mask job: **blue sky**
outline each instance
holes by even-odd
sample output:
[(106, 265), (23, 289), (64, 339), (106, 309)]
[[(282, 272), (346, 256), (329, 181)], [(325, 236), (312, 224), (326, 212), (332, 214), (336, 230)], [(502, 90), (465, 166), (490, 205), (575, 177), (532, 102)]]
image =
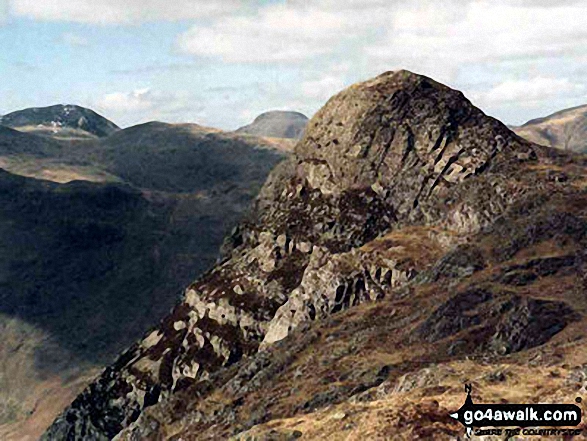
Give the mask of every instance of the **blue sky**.
[(462, 91), (483, 110), (507, 123), (516, 124), (567, 107), (587, 103), (587, 30), (584, 24), (587, 8), (582, 1), (508, 0), (480, 1), (470, 0), (403, 2), (388, 0), (290, 0), (281, 2), (229, 0), (0, 0), (0, 114), (26, 107), (68, 103), (91, 107), (123, 126), (154, 120), (197, 123), (228, 129), (236, 128), (268, 109), (293, 109), (311, 115), (333, 94), (344, 87), (387, 70), (405, 68), (428, 75)]

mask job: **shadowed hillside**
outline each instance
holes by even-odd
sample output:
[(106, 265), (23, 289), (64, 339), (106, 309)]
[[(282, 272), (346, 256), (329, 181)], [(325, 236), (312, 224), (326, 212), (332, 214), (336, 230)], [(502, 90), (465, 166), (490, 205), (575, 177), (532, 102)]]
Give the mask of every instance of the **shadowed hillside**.
[(110, 363), (115, 356), (169, 311), (177, 301), (183, 287), (215, 262), (223, 239), (238, 222), (273, 167), (285, 157), (276, 140), (246, 139), (193, 125), (172, 125), (153, 123), (128, 129), (101, 140), (53, 139), (0, 126), (0, 165), (14, 172), (0, 171), (0, 326), (5, 337), (0, 353), (0, 380), (0, 438), (20, 440), (30, 437), (35, 440), (55, 416), (56, 412), (76, 395), (100, 366)]

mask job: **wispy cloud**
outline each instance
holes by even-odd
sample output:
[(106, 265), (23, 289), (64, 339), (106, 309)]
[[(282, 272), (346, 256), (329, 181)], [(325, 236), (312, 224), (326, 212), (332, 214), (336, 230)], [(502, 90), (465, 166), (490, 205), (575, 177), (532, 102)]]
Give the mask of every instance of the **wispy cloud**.
[(157, 103), (165, 99), (164, 97), (152, 92), (149, 88), (145, 88), (127, 92), (115, 92), (107, 94), (98, 101), (98, 106), (113, 112), (133, 112), (151, 109), (155, 107)]
[(335, 76), (328, 75), (319, 79), (306, 81), (301, 84), (301, 91), (304, 97), (311, 99), (325, 100), (345, 87), (345, 82), (343, 78)]
[(94, 102), (90, 106), (105, 114), (109, 115), (124, 127), (142, 122), (155, 120), (169, 122), (196, 122), (200, 120), (204, 107), (195, 95), (187, 92), (172, 92), (156, 90), (149, 88), (143, 88), (130, 91), (119, 91), (106, 94)]
[(206, 57), (218, 57), (225, 61), (238, 63), (255, 62), (259, 63), (268, 62), (293, 63), (329, 53), (341, 38), (347, 26), (347, 17), (327, 11), (314, 8), (300, 9), (290, 6), (277, 5), (261, 8), (256, 15), (229, 16), (205, 26), (195, 26), (180, 37), (179, 46), (186, 53)]
[(117, 75), (132, 75), (151, 74), (171, 72), (186, 71), (193, 70), (197, 69), (201, 67), (198, 63), (174, 63), (172, 64), (158, 64), (127, 68), (123, 69), (119, 69), (111, 70), (110, 73)]
[(24, 0), (10, 0), (10, 12), (15, 15), (40, 20), (103, 24), (129, 24), (146, 21), (189, 20), (216, 16), (230, 13), (243, 6), (245, 0), (175, 0), (171, 1), (165, 0)]
[(586, 99), (587, 87), (583, 84), (573, 82), (566, 78), (557, 78), (535, 77), (536, 78), (514, 81), (506, 81), (498, 84), (487, 91), (476, 96), (478, 100), (487, 105), (515, 103), (521, 106), (534, 106), (542, 101), (558, 97), (583, 97)]

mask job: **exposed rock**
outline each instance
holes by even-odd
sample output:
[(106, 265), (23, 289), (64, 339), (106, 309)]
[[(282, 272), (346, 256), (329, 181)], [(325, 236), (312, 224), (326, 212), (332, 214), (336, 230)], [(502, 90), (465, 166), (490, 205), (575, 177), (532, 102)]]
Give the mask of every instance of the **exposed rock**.
[(525, 298), (505, 292), (497, 292), (484, 288), (475, 288), (458, 294), (442, 305), (418, 328), (417, 334), (431, 343), (467, 330), (469, 335), (460, 337), (469, 343), (468, 351), (472, 352), (490, 349), (498, 353), (505, 354), (530, 348), (545, 343), (572, 321), (578, 319), (578, 315), (566, 303), (529, 298)]
[[(161, 337), (153, 347), (140, 342), (128, 350), (104, 375), (65, 411), (44, 436), (56, 440), (84, 429), (105, 433), (88, 415), (112, 414), (108, 431), (123, 429), (118, 438), (128, 440), (182, 433), (202, 439), (233, 436), (276, 417), (289, 418), (340, 403), (402, 375), (442, 361), (485, 349), (492, 358), (545, 344), (582, 316), (565, 296), (541, 299), (537, 293), (517, 292), (496, 283), (494, 268), (520, 264), (518, 255), (555, 238), (557, 252), (566, 247), (575, 257), (584, 242), (584, 206), (579, 202), (582, 173), (568, 164), (566, 182), (543, 179), (543, 167), (573, 162), (520, 139), (499, 122), (483, 114), (460, 93), (424, 77), (400, 70), (351, 87), (331, 99), (313, 118), (293, 157), (276, 166), (263, 188), (249, 218), (238, 227), (224, 245), (224, 260), (189, 288), (183, 301), (159, 326)], [(569, 285), (577, 289), (582, 259), (537, 265), (546, 278), (568, 270)], [(443, 414), (437, 404), (419, 406), (422, 436), (433, 434), (429, 419)], [(147, 408), (143, 397), (154, 388), (160, 389), (159, 402)], [(141, 363), (146, 358), (158, 364)]]

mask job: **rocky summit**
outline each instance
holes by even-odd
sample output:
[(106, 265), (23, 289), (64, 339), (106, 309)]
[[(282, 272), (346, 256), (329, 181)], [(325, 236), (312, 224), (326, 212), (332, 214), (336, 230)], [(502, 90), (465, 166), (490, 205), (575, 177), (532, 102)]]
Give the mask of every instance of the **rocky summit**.
[(448, 416), (464, 403), (463, 383), (472, 383), (475, 402), (504, 402), (566, 401), (587, 392), (587, 343), (585, 339), (587, 303), (587, 158), (528, 143), (472, 105), (461, 93), (423, 76), (398, 70), (348, 88), (334, 97), (313, 117), (293, 156), (274, 168), (247, 219), (224, 241), (222, 261), (188, 288), (183, 299), (161, 323), (121, 355), (57, 419), (43, 437), (48, 440), (75, 439), (223, 439), (246, 440), (336, 439), (457, 439), (465, 430)]

